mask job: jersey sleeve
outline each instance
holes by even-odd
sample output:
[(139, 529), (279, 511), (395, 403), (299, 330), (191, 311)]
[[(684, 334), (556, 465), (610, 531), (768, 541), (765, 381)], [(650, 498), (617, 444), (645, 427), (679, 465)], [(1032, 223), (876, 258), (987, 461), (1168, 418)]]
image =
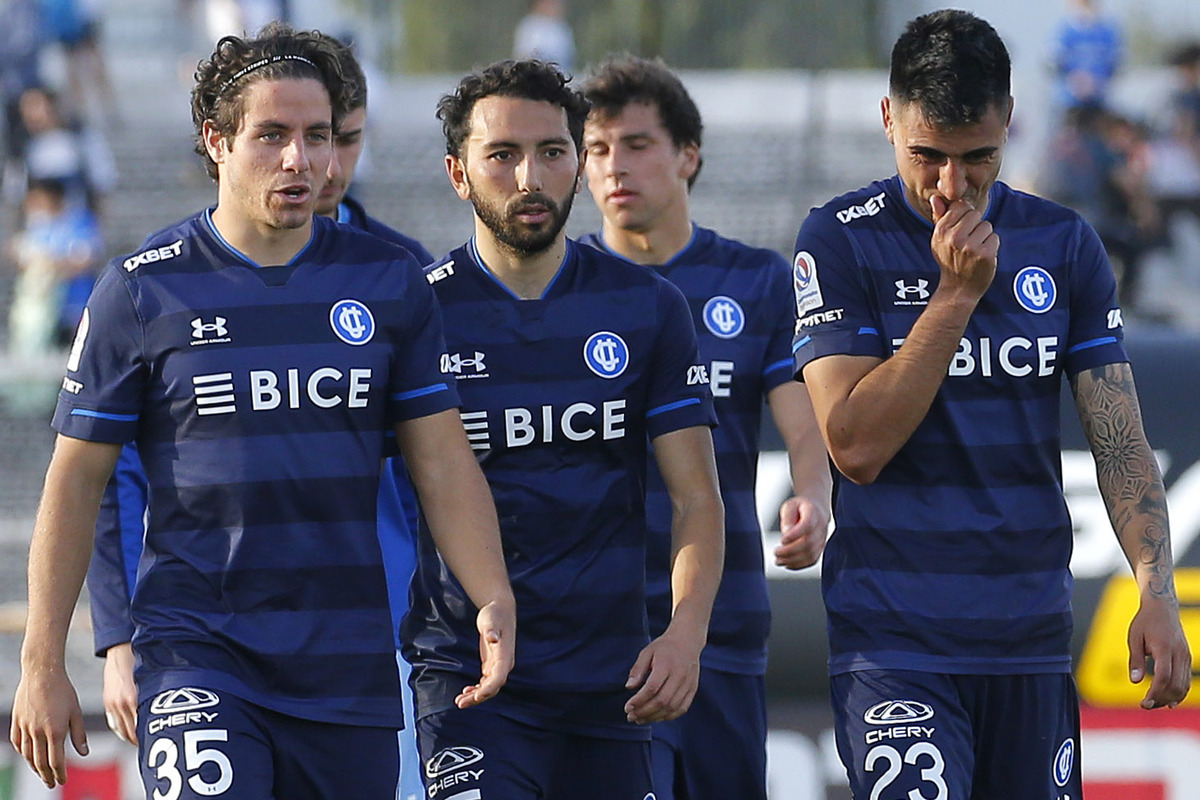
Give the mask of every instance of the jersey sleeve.
[(762, 372), (764, 394), (793, 379), (793, 361), (791, 351), (792, 339), (795, 327), (795, 304), (791, 301), (790, 274), (786, 259), (772, 251), (763, 267), (769, 277), (764, 311), (768, 316), (769, 334)]
[(888, 354), (881, 334), (871, 290), (849, 239), (833, 226), (839, 223), (819, 209), (809, 215), (798, 233), (792, 274), (796, 314), (795, 332), (792, 344), (795, 377), (801, 380), (803, 367), (812, 360), (830, 355), (850, 355), (886, 358)]
[(415, 259), (409, 258), (406, 263), (405, 311), (402, 322), (393, 329), (394, 358), (390, 384), (390, 416), (393, 423), (430, 415), (461, 405), (456, 389), (441, 371), (442, 356), (446, 351), (440, 308), (433, 292)]
[(94, 549), (87, 577), (95, 652), (101, 658), (109, 648), (132, 640), (134, 628), (129, 609), (144, 537), (146, 512), (148, 503), (148, 483), (135, 445), (131, 443), (123, 447), (114, 472), (104, 492), (96, 525)]
[(684, 428), (703, 425), (714, 427), (716, 423), (707, 373), (699, 361), (698, 342), (691, 314), (686, 301), (679, 289), (665, 280), (659, 278), (659, 322), (649, 374), (650, 380), (646, 427), (651, 440), (660, 435)]
[(64, 435), (85, 440), (112, 443), (127, 443), (135, 437), (142, 408), (142, 393), (148, 371), (143, 352), (144, 326), (137, 312), (129, 285), (120, 273), (118, 265), (110, 265), (99, 279), (86, 306), (67, 361), (67, 371), (52, 422), (53, 427)]
[(1124, 344), (1121, 314), (1117, 301), (1115, 275), (1099, 237), (1091, 226), (1078, 219), (1077, 253), (1072, 265), (1070, 280), (1070, 327), (1066, 358), (1066, 371), (1071, 376), (1095, 366), (1129, 361)]

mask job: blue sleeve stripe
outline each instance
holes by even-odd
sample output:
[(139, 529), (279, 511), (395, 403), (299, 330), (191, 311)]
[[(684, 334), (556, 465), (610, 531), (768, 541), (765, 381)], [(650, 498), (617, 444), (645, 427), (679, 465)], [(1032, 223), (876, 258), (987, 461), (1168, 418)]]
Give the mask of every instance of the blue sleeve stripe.
[(85, 409), (73, 409), (70, 413), (71, 416), (81, 416), (108, 420), (120, 422), (134, 422), (138, 420), (138, 414), (127, 415), (121, 414), (113, 414)]
[(1110, 336), (1108, 337), (1103, 337), (1083, 342), (1067, 349), (1068, 354), (1095, 347), (1116, 343), (1118, 338)]
[(768, 375), (776, 371), (783, 369), (790, 369), (793, 367), (793, 363), (792, 359), (783, 359), (768, 365), (763, 374)]
[(691, 405), (697, 405), (701, 403), (700, 398), (690, 398), (683, 400), (674, 402), (650, 410), (646, 413), (646, 417), (649, 418), (667, 412)]
[(436, 384), (418, 389), (400, 393), (393, 396), (393, 400), (402, 401), (424, 396), (448, 390), (447, 384)]
[(812, 337), (810, 336), (806, 336), (801, 339), (797, 341), (793, 344), (792, 349), (793, 354), (801, 348), (806, 345), (811, 341)]
[(879, 332), (876, 328), (870, 327), (861, 327), (858, 331), (858, 335), (873, 335), (878, 336)]

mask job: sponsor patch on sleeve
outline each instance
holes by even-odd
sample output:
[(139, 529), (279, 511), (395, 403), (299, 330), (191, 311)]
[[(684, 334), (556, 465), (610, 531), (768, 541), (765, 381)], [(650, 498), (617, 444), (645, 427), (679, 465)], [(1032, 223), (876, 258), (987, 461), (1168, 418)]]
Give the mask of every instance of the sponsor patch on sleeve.
[(816, 260), (808, 251), (800, 251), (796, 253), (793, 265), (793, 281), (796, 300), (796, 318), (803, 318), (809, 311), (819, 308), (824, 304), (818, 280)]

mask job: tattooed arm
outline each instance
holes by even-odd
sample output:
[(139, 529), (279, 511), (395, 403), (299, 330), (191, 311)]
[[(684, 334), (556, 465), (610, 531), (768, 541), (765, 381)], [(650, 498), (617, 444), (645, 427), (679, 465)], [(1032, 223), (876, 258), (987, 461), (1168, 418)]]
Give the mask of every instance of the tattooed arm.
[(1136, 684), (1145, 678), (1148, 657), (1153, 661), (1153, 680), (1141, 704), (1146, 709), (1177, 705), (1188, 694), (1191, 677), (1191, 655), (1181, 627), (1175, 585), (1165, 491), (1162, 478), (1144, 432), (1131, 368), (1126, 362), (1088, 369), (1070, 379), (1077, 410), (1096, 465), (1099, 485), (1112, 525), (1140, 588), (1140, 606), (1131, 623), (1128, 634), (1130, 678)]

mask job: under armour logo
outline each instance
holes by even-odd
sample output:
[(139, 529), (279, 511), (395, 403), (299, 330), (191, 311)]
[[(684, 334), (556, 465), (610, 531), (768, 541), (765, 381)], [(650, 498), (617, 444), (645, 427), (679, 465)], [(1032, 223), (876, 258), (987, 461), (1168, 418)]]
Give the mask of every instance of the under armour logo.
[(192, 334), (192, 338), (197, 339), (203, 339), (211, 336), (215, 338), (227, 336), (228, 332), (226, 326), (227, 318), (217, 315), (212, 323), (206, 323), (199, 317), (191, 320)]
[(441, 372), (446, 373), (462, 374), (465, 369), (472, 369), (476, 374), (486, 371), (485, 354), (475, 350), (473, 358), (465, 358), (459, 353), (441, 355)]
[(913, 294), (917, 300), (927, 300), (930, 296), (928, 289), (929, 281), (925, 279), (918, 279), (914, 285), (907, 285), (903, 279), (894, 282), (897, 288), (896, 297), (901, 300), (910, 300)]

